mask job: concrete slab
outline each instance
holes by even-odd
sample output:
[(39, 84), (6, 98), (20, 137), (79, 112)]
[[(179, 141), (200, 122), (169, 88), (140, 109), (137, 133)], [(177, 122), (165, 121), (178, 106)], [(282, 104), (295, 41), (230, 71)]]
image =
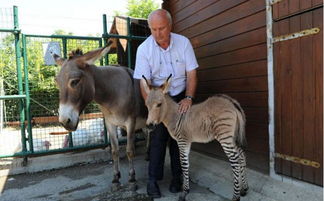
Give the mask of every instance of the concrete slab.
[[(113, 170), (111, 161), (104, 161), (93, 163), (84, 163), (65, 168), (35, 173), (31, 172), (17, 175), (2, 175), (1, 179), (4, 181), (0, 187), (0, 201), (108, 201), (148, 201), (153, 200), (146, 196), (146, 192), (147, 170), (148, 162), (144, 160), (144, 153), (135, 158), (136, 175), (138, 182), (138, 191), (132, 192), (127, 190), (128, 164), (126, 157), (121, 159), (121, 181), (123, 185), (121, 190), (117, 192), (110, 192)], [(227, 201), (231, 199), (233, 188), (231, 170), (229, 163), (208, 157), (192, 151), (190, 157), (191, 190), (188, 196), (188, 201)], [(314, 187), (311, 191), (305, 188), (275, 180), (252, 170), (248, 170), (248, 180), (250, 185), (250, 189), (247, 195), (240, 200), (245, 201), (288, 201), (292, 200), (297, 201), (319, 201), (323, 200), (323, 188), (318, 187)], [(159, 183), (161, 189), (162, 197), (155, 201), (176, 201), (178, 198), (178, 194), (173, 194), (168, 191), (170, 179), (169, 159), (166, 157), (165, 179)], [(96, 150), (99, 152), (106, 152), (103, 150)]]

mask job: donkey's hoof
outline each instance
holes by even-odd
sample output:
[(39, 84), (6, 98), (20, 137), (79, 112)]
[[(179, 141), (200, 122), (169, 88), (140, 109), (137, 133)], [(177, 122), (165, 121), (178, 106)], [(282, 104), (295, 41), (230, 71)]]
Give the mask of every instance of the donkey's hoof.
[(121, 189), (121, 185), (118, 181), (117, 183), (112, 183), (111, 190), (113, 192), (115, 192)]
[(245, 196), (247, 193), (249, 188), (248, 187), (246, 188), (242, 188), (240, 192), (241, 197), (242, 196)]
[(240, 197), (234, 197), (233, 196), (232, 201), (240, 201)]
[(138, 188), (137, 183), (135, 182), (129, 182), (128, 185), (128, 190), (132, 191), (136, 191)]

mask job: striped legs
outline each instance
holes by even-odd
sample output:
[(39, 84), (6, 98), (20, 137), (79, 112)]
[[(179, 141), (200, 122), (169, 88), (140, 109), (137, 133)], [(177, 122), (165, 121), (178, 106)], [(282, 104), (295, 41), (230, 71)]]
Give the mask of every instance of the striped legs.
[(240, 153), (239, 162), (241, 166), (240, 170), (242, 182), (242, 185), (240, 193), (241, 196), (245, 196), (248, 190), (249, 189), (248, 184), (246, 180), (246, 159), (244, 151), (240, 148), (239, 149)]
[(221, 143), (222, 146), (224, 151), (229, 159), (232, 168), (234, 180), (234, 194), (232, 200), (233, 201), (239, 201), (240, 199), (240, 195), (242, 183), (241, 170), (240, 158), (242, 154), (241, 153), (243, 152), (240, 152), (238, 147), (234, 145), (231, 145), (227, 143)]
[(189, 155), (191, 144), (192, 143), (187, 143), (189, 142), (179, 140), (178, 143), (179, 150), (180, 154), (180, 160), (182, 169), (183, 179), (183, 190), (179, 198), (179, 201), (185, 201), (186, 199), (186, 197), (189, 192), (190, 187), (189, 186)]

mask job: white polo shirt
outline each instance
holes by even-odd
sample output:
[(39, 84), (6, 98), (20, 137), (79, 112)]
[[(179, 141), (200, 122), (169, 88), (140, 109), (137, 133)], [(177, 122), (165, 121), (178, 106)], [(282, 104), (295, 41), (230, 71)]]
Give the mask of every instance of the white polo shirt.
[(153, 86), (161, 86), (171, 73), (172, 75), (171, 80), (171, 84), (169, 90), (170, 95), (173, 96), (177, 95), (183, 91), (186, 87), (186, 73), (197, 68), (198, 64), (191, 44), (188, 38), (178, 34), (171, 33), (171, 38), (169, 47), (165, 50), (158, 45), (151, 34), (138, 48), (137, 51), (135, 68), (134, 77), (136, 79), (142, 79), (142, 75), (151, 80)]

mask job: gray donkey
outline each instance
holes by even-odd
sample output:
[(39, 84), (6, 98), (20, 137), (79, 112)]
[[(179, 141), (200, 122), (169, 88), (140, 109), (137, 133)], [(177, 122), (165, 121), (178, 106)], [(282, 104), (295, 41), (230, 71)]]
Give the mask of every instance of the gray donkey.
[(172, 138), (176, 140), (178, 144), (180, 152), (180, 158), (183, 174), (183, 191), (178, 199), (181, 201), (185, 200), (186, 196), (189, 192), (189, 154), (192, 141), (193, 142), (206, 143), (216, 139), (220, 143), (224, 151), (228, 157), (233, 170), (234, 178), (234, 190), (233, 201), (240, 201), (240, 195), (244, 196), (248, 189), (248, 184), (246, 180), (246, 159), (242, 148), (245, 142), (245, 115), (239, 103), (235, 100), (225, 95), (216, 95), (199, 104), (193, 105), (186, 113), (182, 114), (178, 113), (178, 104), (172, 100), (170, 96), (167, 94), (171, 75), (161, 87), (152, 87), (143, 75), (145, 81), (144, 88), (148, 96), (145, 103), (149, 112), (147, 122), (148, 125), (152, 124), (154, 125), (162, 122), (167, 128)]
[(133, 163), (135, 148), (134, 144), (135, 138), (134, 131), (141, 128), (145, 127), (145, 123), (147, 116), (147, 110), (139, 90), (139, 80), (134, 80), (132, 76), (133, 72), (130, 68), (108, 66), (98, 67), (94, 65), (95, 61), (99, 59), (107, 53), (110, 48), (110, 43), (107, 47), (101, 48), (84, 54), (80, 51), (72, 52), (69, 59), (63, 59), (57, 55), (53, 55), (56, 63), (62, 67), (56, 78), (56, 81), (59, 88), (59, 95), (60, 99), (59, 110), (59, 121), (68, 131), (76, 131), (79, 120), (79, 116), (87, 104), (94, 100), (99, 106), (104, 116), (106, 127), (108, 131), (111, 143), (114, 172), (114, 176), (112, 181), (114, 190), (120, 188), (119, 154), (119, 150), (116, 127), (118, 126), (127, 130), (127, 145), (126, 150), (129, 163), (129, 184), (132, 189), (136, 189), (135, 169)]

